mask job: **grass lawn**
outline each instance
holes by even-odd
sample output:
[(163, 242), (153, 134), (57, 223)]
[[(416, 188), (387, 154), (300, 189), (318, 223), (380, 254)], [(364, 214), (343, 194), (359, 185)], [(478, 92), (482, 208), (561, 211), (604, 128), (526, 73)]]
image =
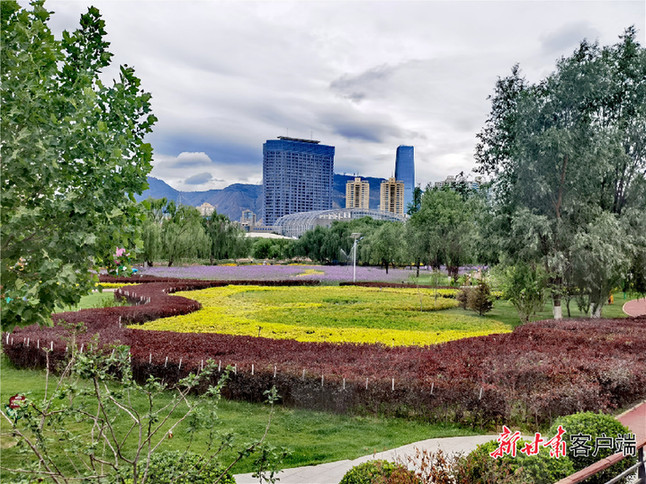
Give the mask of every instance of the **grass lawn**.
[(492, 318), (482, 319), (473, 314), (449, 312), (445, 310), (457, 307), (457, 300), (452, 297), (455, 291), (442, 291), (436, 295), (434, 290), (411, 288), (381, 288), (344, 286), (304, 287), (231, 286), (177, 293), (202, 303), (203, 309), (190, 314), (156, 320), (137, 327), (143, 329), (188, 332), (210, 332), (320, 342), (380, 343), (388, 345), (424, 345), (495, 333), (509, 332), (510, 327)]
[[(502, 322), (512, 328), (518, 327), (521, 323), (516, 309), (509, 301), (500, 299), (495, 301), (492, 310), (484, 315), (482, 319)], [(606, 304), (602, 309), (602, 318), (623, 318), (628, 316), (622, 310), (623, 305), (630, 300), (640, 297), (634, 294), (626, 294), (625, 299), (623, 292), (618, 292), (613, 294), (614, 300), (613, 304)], [(552, 319), (553, 315), (551, 301), (547, 301), (542, 311), (538, 312), (531, 320), (536, 321)], [(570, 303), (571, 315), (572, 318), (587, 318), (588, 316), (578, 310), (575, 300)], [(456, 308), (442, 311), (447, 314), (452, 314), (458, 317), (474, 313), (471, 311)], [(567, 318), (567, 310), (564, 301), (562, 308), (564, 318)]]
[(125, 303), (120, 303), (115, 300), (113, 291), (98, 292), (98, 291), (82, 297), (78, 305), (72, 306), (57, 307), (56, 313), (57, 312), (77, 311), (82, 309), (97, 308), (101, 308), (114, 306), (125, 305)]
[[(474, 435), (478, 432), (452, 424), (439, 425), (400, 419), (384, 419), (368, 417), (355, 417), (293, 409), (277, 406), (267, 441), (276, 446), (283, 446), (292, 450), (283, 467), (293, 467), (353, 458), (420, 440), (437, 437)], [(231, 431), (235, 434), (234, 447), (238, 448), (262, 435), (267, 421), (268, 409), (266, 405), (222, 400), (219, 405), (219, 420), (212, 424), (213, 428), (223, 431)], [(3, 355), (0, 360), (2, 368), (2, 384), (0, 390), (0, 399), (3, 405), (7, 404), (9, 397), (19, 392), (30, 393), (32, 399), (43, 398), (45, 380), (43, 371), (16, 369)], [(24, 465), (24, 457), (18, 456), (14, 448), (16, 442), (3, 419), (0, 425), (0, 448), (2, 452), (2, 465), (10, 467)], [(174, 438), (165, 440), (162, 447), (167, 450), (184, 450), (188, 443), (182, 430), (174, 432)], [(234, 473), (250, 472), (252, 468), (251, 458), (239, 463), (234, 469)], [(191, 449), (196, 452), (204, 451), (205, 443), (199, 439)], [(144, 400), (142, 395), (133, 395), (134, 404), (143, 408)], [(82, 435), (88, 431), (71, 422), (71, 426)], [(224, 457), (223, 462), (231, 461), (235, 453), (228, 451)], [(159, 404), (169, 400), (169, 394), (160, 397)], [(0, 481), (9, 482), (6, 475), (0, 475)], [(124, 416), (124, 427), (127, 420)]]

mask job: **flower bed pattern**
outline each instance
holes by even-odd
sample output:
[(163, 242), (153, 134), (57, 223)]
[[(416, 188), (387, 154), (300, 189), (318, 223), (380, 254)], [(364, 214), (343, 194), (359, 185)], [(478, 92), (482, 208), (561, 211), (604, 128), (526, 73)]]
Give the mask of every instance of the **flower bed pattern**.
[(202, 304), (202, 309), (188, 315), (160, 319), (146, 324), (144, 329), (152, 330), (258, 336), (263, 336), (274, 339), (292, 339), (298, 341), (346, 343), (381, 343), (387, 345), (429, 345), (464, 338), (511, 331), (502, 323), (466, 315), (446, 314), (438, 310), (458, 307), (458, 301), (453, 297), (457, 290), (443, 290), (448, 297), (436, 297), (432, 290), (406, 287), (386, 288), (325, 286), (317, 288), (245, 286), (236, 285), (179, 293)]
[[(95, 333), (103, 344), (118, 341), (131, 347), (133, 370), (138, 379), (144, 380), (152, 373), (172, 383), (210, 358), (223, 365), (235, 365), (235, 371), (225, 390), (226, 396), (253, 401), (262, 401), (264, 390), (275, 384), (285, 403), (292, 406), (340, 411), (364, 411), (484, 424), (525, 422), (539, 424), (563, 415), (585, 410), (608, 411), (646, 397), (646, 319), (546, 321), (527, 324), (507, 334), (464, 339), (430, 347), (387, 347), (376, 345), (313, 343), (213, 334), (185, 334), (131, 329), (120, 326), (119, 322), (136, 322), (195, 310), (199, 304), (186, 298), (166, 294), (175, 290), (195, 289), (223, 283), (211, 281), (152, 282), (117, 291), (132, 301), (148, 302), (138, 306), (86, 310), (55, 315), (55, 321), (86, 322), (88, 332), (78, 337), (78, 345), (87, 344)], [(53, 361), (64, 359), (64, 328), (59, 325), (50, 328), (22, 328), (3, 336), (4, 351), (17, 366), (42, 368), (46, 362), (43, 348), (53, 346)]]

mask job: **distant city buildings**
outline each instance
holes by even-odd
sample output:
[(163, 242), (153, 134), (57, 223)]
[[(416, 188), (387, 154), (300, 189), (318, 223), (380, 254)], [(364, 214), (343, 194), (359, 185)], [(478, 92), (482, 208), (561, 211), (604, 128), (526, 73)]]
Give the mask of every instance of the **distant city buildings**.
[(404, 198), (405, 184), (395, 178), (392, 177), (381, 183), (380, 194), (380, 210), (383, 212), (388, 212), (402, 216), (404, 215)]
[(293, 213), (332, 209), (332, 191), (334, 159), (334, 146), (320, 145), (320, 141), (285, 137), (280, 136), (277, 140), (267, 140), (263, 146), (263, 193), (264, 225), (273, 225), (278, 218)]
[(395, 172), (395, 179), (404, 183), (404, 210), (405, 212), (408, 206), (413, 200), (413, 192), (415, 185), (414, 147), (410, 146), (400, 145), (397, 149), (396, 153)]
[(212, 215), (215, 210), (215, 207), (209, 203), (205, 202), (200, 205), (200, 206), (196, 207), (202, 216), (207, 217)]
[(240, 225), (248, 230), (256, 226), (257, 221), (256, 219), (256, 215), (253, 211), (249, 210), (243, 210), (240, 221)]
[(345, 208), (351, 208), (369, 209), (370, 186), (368, 181), (363, 180), (359, 177), (357, 177), (353, 180), (346, 182), (346, 199)]

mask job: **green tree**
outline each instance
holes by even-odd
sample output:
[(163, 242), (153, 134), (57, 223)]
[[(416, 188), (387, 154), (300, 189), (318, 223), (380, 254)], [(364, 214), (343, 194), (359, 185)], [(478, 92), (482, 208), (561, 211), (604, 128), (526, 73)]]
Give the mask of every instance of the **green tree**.
[(389, 266), (401, 262), (404, 256), (403, 249), (403, 237), (402, 224), (398, 222), (384, 222), (364, 244), (368, 244), (370, 248), (370, 262), (384, 265), (386, 270), (386, 274), (388, 274)]
[(511, 302), (518, 312), (520, 319), (523, 323), (529, 322), (531, 317), (543, 308), (547, 281), (547, 277), (540, 265), (518, 261), (513, 265), (502, 268), (502, 281), (503, 297)]
[[(499, 206), (501, 234), (515, 234), (515, 227), (524, 226), (523, 238), (503, 236), (506, 254), (514, 259), (518, 252), (527, 252), (526, 239), (533, 238), (534, 260), (541, 262), (549, 276), (555, 318), (561, 318), (561, 301), (567, 271), (574, 253), (572, 244), (579, 233), (598, 219), (600, 212), (622, 215), (629, 207), (644, 211), (644, 169), (646, 165), (646, 146), (643, 141), (646, 130), (646, 51), (637, 44), (635, 28), (628, 28), (615, 46), (603, 47), (583, 41), (573, 54), (558, 61), (555, 72), (537, 84), (529, 84), (521, 75), (517, 65), (510, 76), (497, 82), (490, 116), (479, 136), (476, 157), (479, 172), (494, 175), (493, 190)], [(595, 288), (583, 287), (590, 293)]]
[(208, 217), (203, 218), (203, 225), (209, 240), (209, 249), (208, 253), (211, 264), (216, 260), (225, 259), (233, 259), (248, 255), (249, 245), (245, 239), (245, 233), (239, 226), (231, 222), (226, 215), (214, 213)]
[(149, 198), (141, 202), (144, 212), (145, 218), (141, 229), (142, 233), (143, 251), (142, 256), (146, 264), (152, 268), (155, 260), (161, 258), (162, 254), (162, 226), (164, 219), (164, 210), (167, 204), (166, 198), (158, 199)]
[(63, 33), (62, 40), (55, 40), (48, 25), (50, 17), (41, 0), (34, 1), (30, 7), (22, 8), (13, 0), (1, 2), (1, 140), (0, 144), (2, 180), (1, 221), (2, 330), (9, 330), (16, 325), (47, 324), (56, 304), (74, 305), (95, 287), (97, 270), (118, 247), (133, 245), (139, 214), (132, 195), (147, 188), (146, 175), (151, 169), (152, 149), (143, 139), (157, 119), (151, 114), (150, 95), (144, 92), (132, 68), (121, 66), (118, 80), (106, 87), (99, 78), (100, 72), (110, 65), (112, 55), (105, 40), (104, 22), (94, 6), (82, 15), (78, 30)]
[(423, 195), (421, 209), (411, 217), (409, 222), (412, 226), (417, 238), (421, 240), (422, 250), (426, 251), (425, 260), (436, 269), (445, 264), (450, 275), (457, 280), (459, 267), (470, 260), (475, 226), (475, 202), (469, 199), (465, 200), (459, 193), (449, 188), (433, 188), (429, 186)]
[(171, 267), (178, 259), (182, 258), (197, 257), (201, 255), (206, 255), (209, 247), (209, 240), (202, 224), (202, 216), (195, 207), (183, 205), (177, 206), (172, 200), (168, 205), (166, 210), (169, 216), (164, 221), (162, 225), (162, 240), (163, 252), (168, 261), (168, 267)]

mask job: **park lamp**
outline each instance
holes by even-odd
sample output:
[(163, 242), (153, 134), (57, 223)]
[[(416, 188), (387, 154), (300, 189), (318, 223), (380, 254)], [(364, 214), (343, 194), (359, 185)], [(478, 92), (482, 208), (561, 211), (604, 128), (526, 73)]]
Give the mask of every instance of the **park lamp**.
[(361, 233), (355, 232), (351, 234), (351, 236), (354, 240), (353, 245), (353, 283), (356, 282), (356, 269), (357, 249), (357, 244), (359, 239), (360, 241), (361, 237)]

